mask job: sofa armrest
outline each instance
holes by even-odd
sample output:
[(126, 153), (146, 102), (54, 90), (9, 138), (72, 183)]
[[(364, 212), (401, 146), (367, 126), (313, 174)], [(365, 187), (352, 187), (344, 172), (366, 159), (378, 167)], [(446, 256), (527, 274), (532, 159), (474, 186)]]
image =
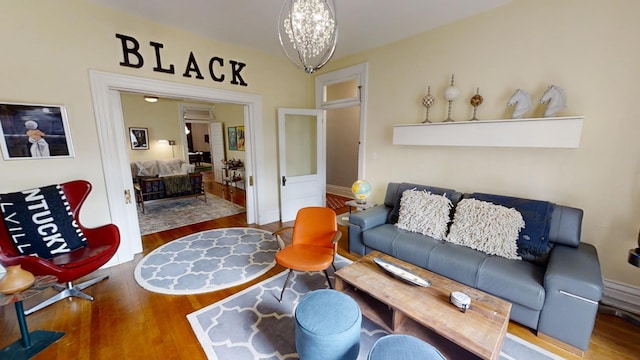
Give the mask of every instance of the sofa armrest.
[(603, 284), (600, 265), (595, 247), (589, 244), (582, 243), (577, 247), (557, 245), (552, 249), (544, 278), (545, 296), (545, 302), (538, 325), (538, 331), (583, 350), (587, 349), (593, 328), (598, 307), (598, 303), (602, 296)]
[(349, 251), (361, 255), (366, 255), (367, 251), (363, 241), (363, 232), (369, 229), (385, 224), (392, 209), (386, 206), (374, 206), (363, 211), (351, 213), (349, 219)]
[(552, 249), (544, 279), (544, 285), (546, 290), (562, 291), (576, 295), (594, 301), (599, 301), (602, 296), (603, 286), (600, 264), (595, 247), (589, 244), (581, 243), (577, 248), (560, 245), (557, 245)]

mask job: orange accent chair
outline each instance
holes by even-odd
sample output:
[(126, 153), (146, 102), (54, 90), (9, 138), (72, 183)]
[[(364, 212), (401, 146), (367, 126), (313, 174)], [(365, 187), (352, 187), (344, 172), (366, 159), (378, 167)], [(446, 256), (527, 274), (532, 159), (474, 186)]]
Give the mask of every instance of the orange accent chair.
[(328, 267), (333, 265), (334, 259), (337, 252), (337, 246), (342, 234), (337, 227), (336, 213), (332, 209), (321, 207), (307, 207), (299, 210), (293, 227), (286, 227), (272, 233), (282, 243), (280, 236), (284, 231), (293, 230), (291, 244), (281, 249), (275, 256), (276, 262), (289, 269), (289, 271), (278, 300), (281, 302), (292, 271), (303, 271), (308, 272), (323, 271), (331, 288), (333, 288), (327, 272)]
[(26, 310), (23, 314), (28, 315), (60, 300), (70, 297), (78, 297), (92, 301), (93, 297), (81, 291), (86, 288), (108, 278), (108, 274), (74, 285), (72, 282), (93, 272), (105, 264), (115, 255), (120, 243), (120, 233), (116, 225), (109, 224), (94, 228), (86, 228), (79, 221), (80, 208), (88, 196), (92, 188), (91, 184), (83, 179), (60, 184), (69, 203), (73, 217), (87, 239), (87, 246), (47, 259), (40, 257), (20, 254), (16, 249), (9, 235), (6, 224), (0, 215), (0, 264), (6, 267), (18, 265), (37, 276), (44, 275), (55, 275), (60, 283), (53, 286), (59, 293), (30, 309)]

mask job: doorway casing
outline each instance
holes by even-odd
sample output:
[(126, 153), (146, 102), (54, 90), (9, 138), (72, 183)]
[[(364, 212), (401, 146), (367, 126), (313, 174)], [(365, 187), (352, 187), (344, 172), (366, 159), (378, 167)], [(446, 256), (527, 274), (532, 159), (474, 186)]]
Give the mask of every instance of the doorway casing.
[(211, 102), (223, 102), (244, 105), (245, 121), (246, 156), (245, 165), (246, 177), (254, 180), (246, 190), (246, 203), (247, 223), (267, 223), (260, 221), (260, 214), (266, 214), (263, 186), (264, 170), (264, 148), (263, 139), (256, 134), (262, 134), (262, 97), (258, 95), (157, 80), (91, 70), (89, 74), (100, 149), (105, 179), (106, 193), (111, 221), (119, 227), (123, 241), (116, 255), (106, 266), (111, 266), (133, 260), (134, 254), (142, 252), (142, 243), (137, 218), (136, 200), (126, 203), (127, 192), (133, 200), (134, 191), (126, 149), (128, 145), (121, 104), (120, 92), (130, 92), (169, 98), (175, 98)]

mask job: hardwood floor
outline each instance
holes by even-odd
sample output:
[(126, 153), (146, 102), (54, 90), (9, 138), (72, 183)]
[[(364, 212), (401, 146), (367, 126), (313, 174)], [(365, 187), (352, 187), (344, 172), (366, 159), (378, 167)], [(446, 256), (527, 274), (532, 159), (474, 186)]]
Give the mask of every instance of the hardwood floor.
[[(245, 213), (143, 236), (144, 253), (136, 255), (134, 261), (110, 268), (96, 271), (91, 277), (107, 273), (111, 278), (87, 289), (86, 292), (95, 298), (94, 302), (76, 299), (61, 301), (26, 318), (30, 331), (41, 329), (66, 332), (64, 337), (38, 355), (35, 359), (205, 359), (205, 355), (193, 333), (185, 316), (284, 270), (277, 266), (261, 277), (249, 283), (220, 291), (205, 294), (172, 296), (153, 293), (139, 287), (133, 276), (134, 267), (142, 257), (162, 244), (194, 232), (223, 227), (247, 226)], [(620, 319), (607, 315), (598, 315), (589, 350), (585, 355), (584, 359), (637, 359), (640, 352), (640, 332), (638, 328)], [(21, 338), (13, 306), (5, 306), (0, 309), (0, 349)], [(512, 322), (509, 327), (510, 332), (566, 358), (573, 359), (579, 358), (537, 338), (531, 331)], [(224, 194), (221, 185), (208, 183), (207, 191), (237, 202), (245, 201), (242, 190)], [(339, 253), (353, 259), (352, 255), (348, 254), (346, 228), (340, 227), (343, 232)], [(56, 293), (51, 289), (41, 296), (25, 301), (25, 309)], [(251, 226), (271, 231), (280, 228), (283, 224), (273, 223), (263, 226)], [(349, 211), (345, 208), (336, 210), (338, 214)]]

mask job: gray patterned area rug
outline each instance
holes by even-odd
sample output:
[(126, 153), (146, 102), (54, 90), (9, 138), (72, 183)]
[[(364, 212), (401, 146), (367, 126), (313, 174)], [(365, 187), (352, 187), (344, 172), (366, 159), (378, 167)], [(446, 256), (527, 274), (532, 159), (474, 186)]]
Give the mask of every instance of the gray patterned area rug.
[[(217, 360), (251, 360), (255, 359), (272, 360), (287, 360), (299, 358), (296, 352), (294, 335), (295, 321), (293, 314), (296, 305), (305, 294), (313, 290), (328, 288), (323, 272), (310, 273), (294, 272), (281, 304), (277, 300), (286, 276), (285, 271), (250, 287), (232, 296), (187, 315), (188, 320), (208, 359)], [(549, 352), (511, 334), (507, 334), (500, 357), (501, 360), (525, 359), (530, 360), (556, 360), (561, 358)], [(363, 316), (361, 335), (359, 360), (366, 359), (369, 351), (377, 339), (389, 333)], [(338, 269), (351, 263), (348, 259), (337, 255), (335, 264)]]
[(265, 273), (275, 265), (275, 254), (279, 248), (277, 240), (268, 231), (251, 228), (223, 228), (196, 233), (169, 242), (154, 250), (143, 258), (135, 267), (134, 276), (139, 285), (152, 292), (175, 295), (196, 294), (214, 291), (245, 283)]
[(237, 214), (246, 211), (244, 207), (238, 205), (211, 194), (206, 194), (207, 199), (206, 204), (202, 197), (196, 198), (193, 197), (180, 199), (165, 200), (156, 202), (145, 203), (145, 213), (138, 212), (141, 235), (144, 235), (170, 229), (224, 217)]

